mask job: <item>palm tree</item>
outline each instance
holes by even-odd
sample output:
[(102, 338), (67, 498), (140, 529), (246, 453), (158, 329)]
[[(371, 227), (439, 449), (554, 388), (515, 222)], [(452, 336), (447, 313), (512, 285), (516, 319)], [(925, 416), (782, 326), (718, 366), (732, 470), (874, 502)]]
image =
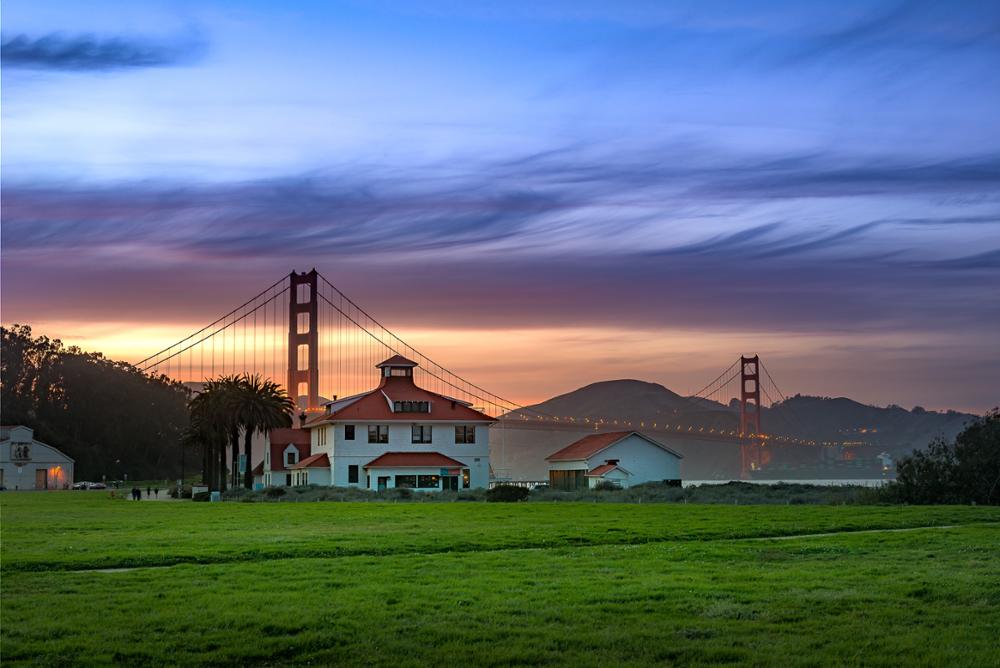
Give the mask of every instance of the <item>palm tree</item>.
[(267, 432), (274, 428), (290, 427), (292, 423), (292, 414), (295, 408), (295, 402), (288, 397), (284, 389), (269, 379), (264, 379), (259, 375), (244, 374), (239, 380), (236, 390), (229, 396), (234, 422), (243, 430), (245, 467), (243, 484), (246, 489), (251, 489), (253, 481), (252, 466), (252, 439), (254, 434)]
[(226, 443), (231, 444), (232, 452), (233, 470), (238, 459), (239, 432), (240, 426), (236, 419), (234, 407), (235, 397), (240, 389), (240, 378), (234, 375), (220, 377), (206, 382), (202, 390), (189, 404), (191, 416), (191, 439), (198, 439), (207, 446), (206, 455), (209, 483), (213, 490), (226, 491)]
[(205, 481), (213, 491), (222, 491), (225, 486), (224, 462), (225, 458), (225, 445), (227, 437), (227, 425), (225, 424), (224, 387), (217, 379), (205, 382), (203, 389), (189, 402), (190, 422), (185, 439), (200, 443), (203, 449), (203, 465)]

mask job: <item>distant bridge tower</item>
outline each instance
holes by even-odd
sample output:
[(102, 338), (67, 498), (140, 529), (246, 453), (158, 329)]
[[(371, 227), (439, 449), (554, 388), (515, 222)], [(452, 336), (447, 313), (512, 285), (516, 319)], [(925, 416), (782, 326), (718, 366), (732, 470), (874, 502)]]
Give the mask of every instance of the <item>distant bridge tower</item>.
[(761, 449), (763, 444), (757, 435), (761, 433), (761, 415), (759, 363), (759, 356), (749, 357), (741, 356), (741, 377), (739, 427), (741, 443), (742, 477), (747, 478), (750, 472), (759, 469), (761, 465)]
[(761, 432), (761, 411), (759, 373), (759, 356), (749, 357), (741, 356), (740, 427), (741, 434), (747, 437)]
[(319, 401), (318, 388), (319, 384), (318, 307), (318, 272), (314, 269), (307, 273), (299, 274), (293, 271), (290, 275), (290, 290), (288, 318), (289, 327), (288, 338), (288, 364), (287, 391), (290, 397), (297, 402), (299, 397), (303, 396), (307, 398), (306, 411), (319, 410)]

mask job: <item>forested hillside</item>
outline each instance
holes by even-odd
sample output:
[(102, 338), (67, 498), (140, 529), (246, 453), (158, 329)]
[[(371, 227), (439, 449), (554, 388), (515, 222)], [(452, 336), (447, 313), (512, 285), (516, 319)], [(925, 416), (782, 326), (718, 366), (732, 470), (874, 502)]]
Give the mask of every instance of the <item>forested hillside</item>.
[(150, 378), (129, 364), (106, 359), (99, 353), (85, 352), (44, 336), (34, 337), (29, 326), (16, 325), (0, 328), (3, 343), (0, 352), (0, 404), (3, 424), (22, 424), (35, 428), (35, 437), (58, 448), (76, 460), (76, 480), (121, 479), (126, 473), (130, 479), (175, 477), (181, 470), (180, 436), (188, 421), (186, 406), (188, 391), (183, 385), (161, 378)]

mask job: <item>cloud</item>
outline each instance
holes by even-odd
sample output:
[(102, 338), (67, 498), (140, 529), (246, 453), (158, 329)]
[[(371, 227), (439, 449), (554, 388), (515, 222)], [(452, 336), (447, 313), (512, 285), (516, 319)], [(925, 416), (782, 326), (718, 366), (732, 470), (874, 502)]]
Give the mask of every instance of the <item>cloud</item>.
[(68, 35), (63, 33), (52, 33), (44, 36), (34, 37), (22, 33), (3, 40), (0, 49), (0, 58), (4, 67), (40, 70), (73, 71), (102, 71), (173, 66), (187, 64), (197, 61), (204, 55), (206, 45), (203, 39), (195, 33), (182, 37), (165, 40), (155, 40), (143, 37), (103, 37), (91, 34)]
[[(396, 321), (454, 318), (466, 325), (504, 326), (514, 312), (522, 326), (600, 323), (793, 331), (1000, 326), (1000, 313), (990, 305), (998, 268), (996, 195), (1000, 182), (982, 177), (1000, 161), (989, 159), (917, 164), (889, 156), (857, 165), (833, 155), (790, 156), (781, 160), (752, 159), (692, 149), (687, 160), (667, 149), (597, 156), (591, 147), (576, 147), (512, 161), (396, 167), (353, 166), (279, 179), (232, 183), (178, 185), (148, 181), (107, 185), (5, 183), (2, 205), (5, 309), (28, 321), (40, 309), (65, 313), (137, 313), (152, 318), (199, 315), (210, 320), (218, 309), (242, 299), (241, 291), (294, 269), (318, 268), (360, 300), (376, 303)], [(816, 192), (843, 202), (810, 204)]]

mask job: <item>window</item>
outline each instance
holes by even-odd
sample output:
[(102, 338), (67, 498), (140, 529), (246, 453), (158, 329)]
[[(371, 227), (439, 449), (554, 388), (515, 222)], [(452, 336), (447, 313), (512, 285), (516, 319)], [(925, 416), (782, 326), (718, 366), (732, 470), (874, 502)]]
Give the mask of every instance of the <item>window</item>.
[(286, 465), (295, 465), (298, 461), (298, 453), (296, 449), (291, 449), (286, 452)]
[(318, 432), (318, 440), (317, 438), (318, 445), (325, 446), (327, 443), (327, 427), (321, 427), (317, 430)]
[(388, 425), (368, 425), (368, 443), (388, 443)]
[(359, 465), (348, 465), (348, 483), (358, 483), (359, 477)]
[(393, 405), (393, 412), (402, 412), (430, 413), (430, 403), (425, 401), (395, 401)]
[(345, 425), (344, 430), (345, 428), (345, 440), (355, 440), (355, 425)]
[(465, 425), (455, 427), (455, 444), (475, 444), (475, 426)]
[(413, 475), (395, 475), (395, 488), (415, 488), (417, 485), (417, 476)]
[(386, 377), (408, 377), (412, 376), (412, 368), (388, 367), (384, 367), (383, 374)]
[(470, 486), (470, 473), (469, 469), (462, 469), (463, 488), (468, 489)]
[(436, 489), (440, 487), (440, 475), (419, 475), (417, 478), (417, 487), (423, 489)]
[(415, 444), (428, 444), (432, 442), (432, 427), (429, 425), (413, 425), (411, 432), (411, 442)]

